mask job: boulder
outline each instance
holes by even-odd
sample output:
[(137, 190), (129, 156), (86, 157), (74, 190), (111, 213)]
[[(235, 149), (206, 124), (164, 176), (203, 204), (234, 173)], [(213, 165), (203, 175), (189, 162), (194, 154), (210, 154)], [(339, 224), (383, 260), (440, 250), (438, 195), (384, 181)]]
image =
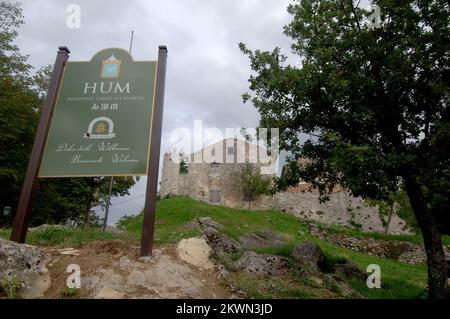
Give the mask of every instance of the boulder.
[(20, 286), (17, 292), (17, 296), (20, 298), (37, 298), (42, 297), (45, 292), (50, 287), (51, 281), (50, 274), (46, 267), (48, 261), (46, 257), (40, 249), (34, 246), (23, 244), (21, 244), (0, 238), (0, 280), (14, 280), (15, 277), (19, 282)]
[(287, 262), (282, 258), (278, 256), (269, 255), (265, 254), (259, 254), (249, 251), (245, 251), (238, 261), (235, 262), (234, 266), (236, 270), (243, 270), (253, 274), (259, 275), (278, 276), (282, 275), (288, 267)]
[(211, 228), (217, 230), (222, 229), (224, 226), (208, 217), (204, 217), (202, 218), (198, 218), (198, 221), (200, 225), (204, 228)]
[(207, 228), (202, 232), (205, 237), (206, 241), (211, 248), (213, 253), (213, 256), (218, 257), (222, 256), (225, 254), (231, 253), (239, 251), (240, 247), (238, 243), (233, 239), (227, 236), (218, 233), (215, 229), (211, 228)]
[(344, 279), (355, 278), (359, 279), (360, 280), (365, 281), (367, 276), (365, 272), (359, 268), (356, 264), (349, 260), (346, 260), (345, 263), (338, 263), (334, 265), (334, 270), (337, 275)]
[(324, 260), (324, 254), (319, 246), (309, 241), (306, 241), (300, 244), (293, 248), (292, 256), (295, 260), (295, 261), (304, 266), (310, 267), (316, 269), (320, 267)]
[(190, 238), (181, 240), (178, 245), (176, 250), (179, 258), (188, 263), (198, 268), (205, 269), (213, 269), (214, 265), (209, 258), (212, 252), (210, 247), (204, 238)]
[(196, 219), (190, 221), (183, 226), (184, 229), (188, 231), (191, 231), (199, 229), (200, 225), (199, 221)]
[(60, 255), (65, 255), (78, 256), (80, 255), (80, 251), (75, 249), (71, 247), (66, 248), (60, 249), (57, 250)]

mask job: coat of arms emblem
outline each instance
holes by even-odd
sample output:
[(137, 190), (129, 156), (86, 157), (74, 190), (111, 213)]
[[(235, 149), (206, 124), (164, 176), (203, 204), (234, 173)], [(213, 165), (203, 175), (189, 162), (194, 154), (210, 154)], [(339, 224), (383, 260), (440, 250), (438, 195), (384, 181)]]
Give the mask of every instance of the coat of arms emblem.
[(101, 77), (102, 78), (118, 78), (119, 76), (121, 63), (122, 61), (117, 59), (114, 55), (113, 53), (110, 57), (102, 62)]
[(85, 139), (86, 138), (95, 139), (108, 139), (116, 137), (116, 134), (112, 131), (114, 130), (114, 126), (113, 122), (110, 118), (106, 117), (99, 117), (94, 119), (90, 122), (90, 123), (88, 127), (88, 132), (84, 134)]

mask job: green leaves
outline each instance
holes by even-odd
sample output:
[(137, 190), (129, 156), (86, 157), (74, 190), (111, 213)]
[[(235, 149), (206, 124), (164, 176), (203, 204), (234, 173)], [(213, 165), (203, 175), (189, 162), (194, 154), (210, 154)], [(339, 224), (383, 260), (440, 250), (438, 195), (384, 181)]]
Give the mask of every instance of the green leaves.
[(271, 191), (272, 180), (265, 176), (260, 174), (259, 168), (254, 165), (249, 163), (246, 163), (241, 166), (239, 173), (239, 178), (243, 193), (245, 198), (244, 200), (250, 201), (254, 201), (258, 195), (269, 195)]
[[(425, 168), (424, 162), (431, 157), (431, 149), (423, 146), (430, 142), (422, 137), (441, 125), (442, 115), (448, 104), (448, 79), (443, 80), (449, 73), (449, 53), (442, 50), (450, 41), (447, 30), (448, 4), (444, 1), (408, 1), (404, 2), (376, 1), (382, 10), (381, 29), (369, 29), (366, 24), (370, 11), (357, 7), (353, 1), (330, 1), (304, 0), (295, 2), (287, 8), (293, 19), (284, 29), (285, 34), (292, 37), (292, 51), (300, 56), (301, 65), (287, 65), (279, 47), (270, 52), (253, 51), (240, 43), (241, 51), (249, 57), (252, 69), (256, 73), (249, 80), (252, 94), (246, 93), (244, 101), (251, 100), (261, 115), (261, 127), (280, 127), (281, 148), (291, 152), (296, 159), (300, 156), (315, 159), (310, 170), (301, 174), (309, 181), (319, 184), (343, 183), (359, 195), (378, 198), (386, 197), (398, 184), (402, 168), (413, 167), (418, 175)], [(305, 134), (320, 135), (319, 139), (306, 138)], [(308, 142), (303, 144), (299, 141), (305, 138)]]

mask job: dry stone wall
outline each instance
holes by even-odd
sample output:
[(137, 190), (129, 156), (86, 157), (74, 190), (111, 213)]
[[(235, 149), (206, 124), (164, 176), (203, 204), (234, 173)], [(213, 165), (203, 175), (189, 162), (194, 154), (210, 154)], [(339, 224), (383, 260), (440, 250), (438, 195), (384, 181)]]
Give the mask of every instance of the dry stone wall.
[[(338, 225), (359, 228), (364, 231), (384, 232), (385, 228), (377, 208), (367, 205), (362, 198), (350, 196), (352, 195), (344, 190), (337, 191), (331, 194), (328, 202), (321, 203), (319, 199), (319, 195), (317, 191), (300, 192), (288, 191), (275, 194), (273, 200), (274, 209), (289, 211), (304, 219), (316, 221), (326, 224)], [(410, 233), (402, 219), (395, 214), (391, 220), (389, 227), (389, 234), (401, 234)]]

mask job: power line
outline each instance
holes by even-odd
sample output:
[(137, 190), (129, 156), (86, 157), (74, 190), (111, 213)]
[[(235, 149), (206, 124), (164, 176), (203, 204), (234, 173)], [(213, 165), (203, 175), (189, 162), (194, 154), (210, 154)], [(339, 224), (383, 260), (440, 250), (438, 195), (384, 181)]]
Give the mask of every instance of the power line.
[[(145, 194), (141, 194), (141, 195), (125, 200), (121, 201), (117, 203), (111, 203), (113, 207), (114, 206), (121, 205), (121, 204), (131, 201), (138, 199), (145, 196)], [(93, 208), (100, 207), (101, 207), (101, 205), (98, 205)]]

